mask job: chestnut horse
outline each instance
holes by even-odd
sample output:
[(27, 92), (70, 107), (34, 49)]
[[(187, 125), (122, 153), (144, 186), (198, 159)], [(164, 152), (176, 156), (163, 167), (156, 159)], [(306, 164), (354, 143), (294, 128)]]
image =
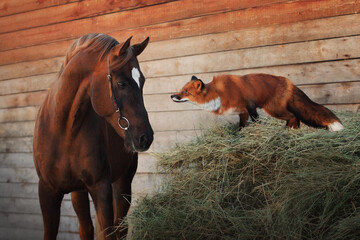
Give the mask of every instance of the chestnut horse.
[[(149, 38), (139, 44), (130, 46), (130, 37), (122, 46), (112, 37), (102, 34), (88, 34), (76, 40), (68, 50), (57, 80), (53, 85), (40, 108), (36, 121), (33, 143), (34, 161), (39, 179), (38, 190), (44, 225), (44, 239), (56, 239), (60, 217), (60, 207), (64, 194), (71, 192), (72, 203), (79, 220), (81, 239), (94, 239), (94, 228), (91, 220), (88, 194), (89, 192), (94, 202), (98, 220), (104, 239), (115, 239), (111, 226), (118, 226), (126, 215), (130, 205), (131, 195), (131, 183), (137, 168), (138, 152), (145, 151), (149, 148), (153, 140), (153, 133), (144, 104), (142, 95), (145, 79), (139, 67), (137, 57), (147, 46)], [(127, 229), (116, 232), (118, 238), (126, 235)]]

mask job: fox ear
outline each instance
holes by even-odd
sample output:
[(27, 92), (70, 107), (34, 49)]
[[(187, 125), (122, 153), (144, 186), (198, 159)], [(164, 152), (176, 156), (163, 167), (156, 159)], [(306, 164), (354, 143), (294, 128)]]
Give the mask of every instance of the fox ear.
[(204, 82), (203, 84), (202, 80), (198, 79), (195, 83), (195, 87), (197, 91), (197, 92), (201, 92), (202, 91), (204, 87)]
[(193, 75), (191, 79), (192, 80), (198, 80), (198, 78), (197, 77)]

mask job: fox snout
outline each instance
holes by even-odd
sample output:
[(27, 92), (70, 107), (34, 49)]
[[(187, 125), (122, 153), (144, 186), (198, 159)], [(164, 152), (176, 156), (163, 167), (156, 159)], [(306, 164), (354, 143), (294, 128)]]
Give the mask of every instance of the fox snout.
[(177, 95), (173, 94), (175, 95), (171, 95), (171, 99), (175, 102), (185, 102), (188, 100), (186, 99), (182, 99), (181, 96)]

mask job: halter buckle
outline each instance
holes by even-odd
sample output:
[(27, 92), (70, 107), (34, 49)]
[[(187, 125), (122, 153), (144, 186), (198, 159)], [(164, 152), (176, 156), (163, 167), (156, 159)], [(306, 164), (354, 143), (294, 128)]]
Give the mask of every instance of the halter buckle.
[[(121, 129), (125, 130), (125, 131), (129, 129), (130, 125), (129, 120), (126, 118), (122, 116), (121, 118), (118, 118), (118, 124)], [(127, 123), (126, 124), (124, 127), (121, 123), (121, 120), (123, 120)]]

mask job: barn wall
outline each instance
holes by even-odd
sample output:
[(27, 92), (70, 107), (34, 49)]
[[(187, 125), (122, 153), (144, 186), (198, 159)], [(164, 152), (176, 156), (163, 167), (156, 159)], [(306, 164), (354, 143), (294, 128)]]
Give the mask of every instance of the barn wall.
[[(333, 109), (360, 111), (360, 27), (360, 0), (300, 0), (296, 1), (280, 0), (149, 0), (145, 1), (123, 0), (18, 0), (3, 0), (0, 4), (0, 239), (40, 239), (42, 235), (42, 221), (37, 193), (37, 178), (32, 159), (32, 139), (35, 116), (48, 88), (55, 81), (66, 50), (73, 40), (87, 33), (96, 32), (107, 33), (122, 42), (133, 34), (133, 42), (139, 42), (150, 35), (151, 42), (140, 58), (140, 66), (147, 79), (144, 90), (144, 96), (151, 123), (155, 131), (155, 140), (149, 152), (140, 154), (138, 171), (133, 184), (133, 190), (136, 198), (152, 192), (161, 179), (161, 174), (156, 174), (156, 159), (150, 153), (165, 150), (176, 143), (188, 140), (199, 134), (199, 130), (212, 124), (214, 117), (189, 104), (176, 104), (169, 99), (170, 93), (176, 91), (195, 74), (206, 82), (211, 81), (213, 75), (223, 73), (242, 74), (260, 72), (286, 76), (307, 93), (310, 98)], [(63, 202), (59, 239), (78, 239), (78, 224), (68, 195)]]

